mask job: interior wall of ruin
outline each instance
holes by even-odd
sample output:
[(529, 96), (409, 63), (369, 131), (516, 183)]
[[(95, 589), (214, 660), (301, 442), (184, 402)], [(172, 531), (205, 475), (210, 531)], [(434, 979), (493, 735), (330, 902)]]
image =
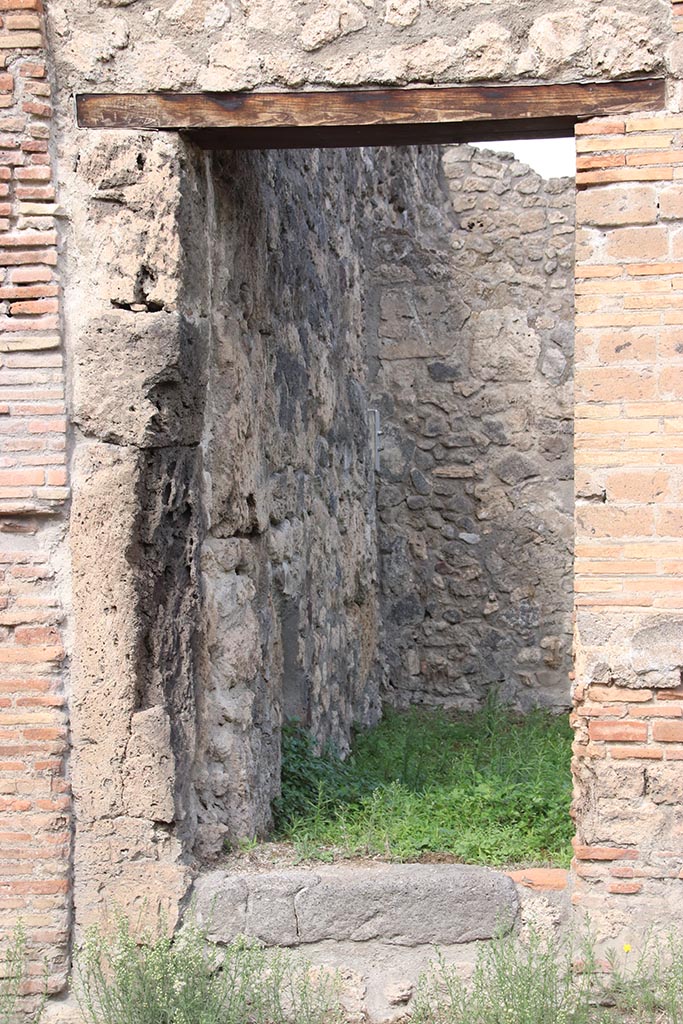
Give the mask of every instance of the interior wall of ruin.
[(215, 154), (206, 162), (212, 193), (205, 240), (211, 283), (211, 345), (207, 412), (203, 439), (206, 533), (201, 552), (206, 616), (200, 740), (196, 772), (203, 853), (217, 852), (222, 837), (261, 835), (270, 823), (270, 803), (279, 792), (281, 723), (296, 718), (321, 745), (328, 742), (346, 752), (353, 724), (371, 725), (379, 716), (377, 564), (374, 461), (370, 434), (363, 338), (362, 238), (366, 195), (373, 184), (373, 159), (356, 151)]
[(382, 454), (379, 492), (380, 570), (385, 664), (389, 699), (399, 704), (426, 703), (465, 708), (481, 702), (494, 687), (502, 699), (527, 709), (535, 704), (568, 707), (571, 654), (573, 499), (572, 443), (574, 180), (545, 180), (515, 159), (460, 145), (419, 157), (402, 153), (388, 159), (383, 216), (368, 258), (367, 327), (373, 398), (382, 416)]

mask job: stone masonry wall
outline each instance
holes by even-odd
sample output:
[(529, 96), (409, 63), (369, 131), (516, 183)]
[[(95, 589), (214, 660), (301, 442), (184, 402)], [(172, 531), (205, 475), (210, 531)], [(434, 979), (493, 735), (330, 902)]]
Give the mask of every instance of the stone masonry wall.
[(559, 4), (551, 0), (487, 0), (290, 0), (51, 0), (50, 9), (62, 82), (79, 82), (79, 91), (246, 90), (268, 86), (283, 88), (376, 84), (445, 83), (491, 80), (510, 81), (521, 78), (554, 81), (600, 80), (664, 69), (664, 43), (670, 22), (669, 0), (573, 0)]
[(72, 756), (75, 824), (74, 893), (76, 923), (80, 928), (120, 906), (135, 916), (164, 914), (172, 927), (188, 885), (197, 814), (192, 776), (196, 736), (199, 654), (197, 630), (201, 615), (199, 551), (202, 532), (202, 440), (207, 375), (209, 295), (202, 263), (206, 197), (203, 161), (175, 140), (117, 135), (88, 138), (60, 164), (64, 191), (70, 206), (64, 310), (71, 371), (72, 472), (73, 496), (69, 530), (74, 628), (71, 686)]
[(382, 416), (382, 451), (379, 499), (382, 612), (389, 694), (396, 703), (424, 702), (461, 707), (479, 703), (494, 686), (503, 698), (525, 708), (537, 704), (568, 706), (571, 653), (573, 496), (572, 489), (572, 403), (574, 187), (572, 179), (547, 181), (515, 160), (461, 145), (434, 155), (415, 202), (402, 187), (411, 166), (411, 156), (397, 155), (389, 175), (395, 218), (377, 226), (375, 246), (370, 258), (369, 325), (373, 392)]
[(16, 919), (23, 919), (29, 945), (30, 971), (28, 990), (42, 988), (45, 962), (51, 991), (64, 985), (67, 971), (70, 915), (70, 804), (65, 776), (69, 745), (65, 707), (67, 672), (63, 588), (66, 571), (64, 548), (66, 485), (66, 453), (63, 355), (60, 336), (56, 178), (51, 142), (53, 84), (46, 59), (41, 0), (2, 0), (0, 7), (0, 923), (0, 936), (8, 936)]
[(281, 720), (297, 718), (321, 744), (331, 740), (340, 751), (347, 751), (353, 723), (371, 724), (379, 717), (378, 632), (374, 463), (369, 431), (363, 351), (362, 274), (363, 197), (373, 184), (374, 164), (357, 151), (321, 152), (217, 155), (207, 163), (214, 199), (206, 240), (211, 276), (212, 342), (204, 448), (208, 532), (201, 551), (207, 615), (201, 744), (196, 760), (203, 853), (219, 852), (221, 838), (262, 834), (270, 822), (270, 802), (279, 793)]

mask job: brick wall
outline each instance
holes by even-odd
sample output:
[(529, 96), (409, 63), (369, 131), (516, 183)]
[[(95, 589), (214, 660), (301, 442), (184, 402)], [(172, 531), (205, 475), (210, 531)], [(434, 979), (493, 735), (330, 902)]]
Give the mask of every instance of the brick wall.
[(576, 606), (575, 763), (577, 828), (575, 901), (614, 933), (675, 918), (683, 884), (683, 832), (679, 823), (683, 792), (683, 470), (683, 115), (672, 115), (594, 121), (577, 128), (578, 168), (576, 298)]
[(64, 385), (60, 336), (57, 239), (54, 176), (50, 150), (51, 88), (45, 65), (41, 0), (0, 0), (0, 353), (0, 935), (5, 936), (19, 917), (25, 924), (34, 954), (33, 972), (42, 973), (42, 957), (47, 955), (53, 990), (63, 984), (68, 930), (69, 800), (64, 775), (67, 735), (63, 688), (64, 652), (59, 592), (62, 515), (67, 496)]

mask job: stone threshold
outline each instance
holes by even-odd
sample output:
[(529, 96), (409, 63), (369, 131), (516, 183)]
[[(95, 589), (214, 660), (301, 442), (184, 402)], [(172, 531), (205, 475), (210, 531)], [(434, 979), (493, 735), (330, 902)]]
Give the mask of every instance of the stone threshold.
[(560, 876), (534, 870), (508, 873), (483, 867), (454, 864), (377, 864), (369, 866), (328, 865), (314, 868), (288, 868), (256, 873), (235, 873), (217, 870), (201, 875), (195, 883), (194, 900), (198, 919), (207, 926), (211, 940), (227, 944), (239, 935), (251, 936), (269, 946), (301, 946), (329, 941), (357, 943), (375, 941), (397, 946), (456, 945), (492, 938), (498, 931), (511, 929), (518, 920), (521, 899), (517, 886), (559, 889)]

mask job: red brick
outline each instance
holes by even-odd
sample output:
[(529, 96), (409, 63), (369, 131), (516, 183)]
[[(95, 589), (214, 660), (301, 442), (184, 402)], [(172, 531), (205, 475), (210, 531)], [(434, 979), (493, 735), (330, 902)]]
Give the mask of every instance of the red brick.
[(597, 740), (613, 742), (639, 742), (647, 740), (648, 730), (647, 722), (622, 721), (591, 721), (589, 725), (589, 735), (591, 740)]
[(58, 300), (45, 298), (45, 299), (30, 301), (20, 301), (11, 303), (10, 308), (11, 315), (34, 315), (48, 313), (57, 313), (59, 309)]
[(611, 758), (619, 760), (630, 759), (661, 760), (663, 757), (663, 749), (652, 746), (640, 746), (632, 745), (630, 746), (614, 746), (608, 748)]
[(639, 851), (632, 848), (625, 848), (585, 845), (579, 844), (576, 840), (573, 844), (575, 857), (579, 860), (598, 861), (630, 860), (639, 858)]
[(612, 894), (634, 895), (638, 893), (642, 890), (642, 883), (634, 882), (613, 882), (608, 885), (608, 892)]
[(56, 251), (44, 250), (32, 250), (23, 252), (21, 251), (0, 252), (0, 266), (14, 266), (32, 264), (43, 264), (55, 266), (57, 262), (57, 255)]
[(41, 19), (37, 13), (14, 14), (10, 13), (5, 17), (5, 27), (11, 30), (32, 30), (41, 28)]
[(567, 870), (554, 868), (532, 868), (506, 872), (515, 883), (536, 891), (561, 891), (567, 888), (568, 880)]
[(16, 178), (20, 181), (49, 181), (52, 173), (48, 167), (27, 167), (25, 168), (18, 168), (15, 174)]
[[(11, 299), (20, 300), (38, 298), (53, 297), (58, 295), (59, 289), (58, 285), (45, 283), (31, 286), (19, 287), (0, 287), (0, 299), (5, 300)], [(52, 279), (49, 270), (47, 280)]]
[(31, 282), (40, 281), (49, 282), (53, 280), (54, 276), (53, 271), (46, 266), (32, 266), (24, 268), (10, 271), (9, 276), (10, 281), (18, 284), (26, 282)]
[(44, 484), (44, 471), (40, 469), (18, 469), (14, 470), (0, 470), (0, 486), (7, 487), (39, 485)]
[(575, 127), (575, 134), (577, 137), (588, 136), (613, 135), (620, 135), (625, 133), (625, 121), (621, 119), (597, 119), (588, 122), (578, 123)]
[(649, 689), (641, 689), (613, 686), (591, 685), (588, 690), (588, 698), (597, 702), (605, 701), (612, 702), (643, 702), (650, 701), (653, 695), (653, 691)]
[(5, 248), (43, 247), (56, 244), (57, 238), (56, 232), (52, 231), (46, 232), (24, 231), (9, 234), (5, 234), (0, 237), (0, 247)]
[(683, 742), (683, 721), (679, 720), (673, 720), (669, 721), (657, 721), (652, 724), (653, 740), (663, 742)]
[(21, 77), (38, 78), (43, 78), (46, 74), (46, 65), (42, 62), (29, 61), (21, 65), (20, 70)]

